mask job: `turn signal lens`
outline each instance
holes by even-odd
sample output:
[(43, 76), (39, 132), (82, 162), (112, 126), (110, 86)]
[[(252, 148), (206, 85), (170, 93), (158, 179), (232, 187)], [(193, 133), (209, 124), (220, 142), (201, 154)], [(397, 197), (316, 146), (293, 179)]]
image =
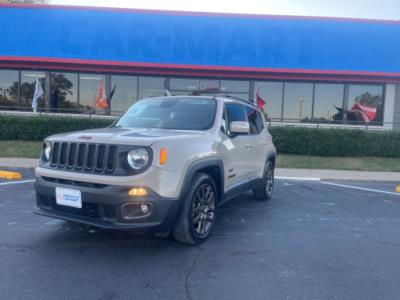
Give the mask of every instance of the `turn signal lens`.
[(144, 196), (148, 195), (148, 193), (146, 189), (142, 188), (133, 188), (131, 189), (130, 189), (128, 194), (131, 196)]
[(162, 165), (166, 163), (167, 157), (167, 152), (165, 148), (162, 148), (160, 151), (160, 158), (159, 163)]

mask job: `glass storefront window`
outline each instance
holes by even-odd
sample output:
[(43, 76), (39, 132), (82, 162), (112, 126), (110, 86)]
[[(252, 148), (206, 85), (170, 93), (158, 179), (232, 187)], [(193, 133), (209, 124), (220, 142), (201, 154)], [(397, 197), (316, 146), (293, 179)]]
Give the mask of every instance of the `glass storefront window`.
[(0, 70), (0, 106), (4, 109), (15, 109), (18, 105), (18, 92), (19, 84), (18, 71), (12, 70)]
[(50, 107), (52, 111), (57, 112), (77, 112), (78, 81), (78, 74), (74, 73), (51, 73), (51, 78)]
[(181, 91), (170, 91), (171, 95), (174, 96), (192, 96), (196, 94), (195, 92)]
[(200, 82), (200, 91), (204, 93), (218, 93), (219, 91), (219, 82), (218, 80), (206, 79), (201, 79)]
[[(33, 97), (34, 95), (36, 85), (36, 81), (38, 78), (40, 83), (44, 92), (45, 92), (45, 72), (29, 71), (21, 71), (21, 108), (24, 110), (31, 110)], [(45, 108), (45, 97), (44, 95), (39, 98), (38, 103), (38, 108)]]
[(260, 97), (264, 100), (265, 104), (264, 109), (263, 109), (266, 116), (269, 119), (276, 121), (281, 119), (282, 103), (283, 82), (255, 82), (254, 87), (254, 96), (256, 97), (258, 91)]
[(342, 121), (342, 115), (344, 91), (344, 84), (315, 84), (314, 114), (314, 121), (323, 122), (338, 122)]
[(312, 103), (313, 93), (313, 83), (285, 83), (284, 109), (283, 111), (284, 115), (284, 121), (297, 121), (306, 122), (311, 120)]
[(121, 76), (113, 75), (111, 78), (111, 92), (114, 91), (110, 100), (111, 104), (111, 110), (114, 112), (124, 112), (132, 105), (137, 101), (137, 76)]
[(360, 123), (367, 122), (382, 123), (383, 119), (383, 85), (349, 85), (349, 95), (348, 106), (347, 121), (351, 123)]
[(197, 79), (191, 79), (175, 78), (171, 78), (170, 81), (170, 88), (171, 90), (186, 91), (195, 91), (199, 90), (199, 80)]
[(241, 93), (249, 93), (249, 81), (233, 80), (221, 80), (220, 83), (220, 91), (223, 93), (232, 93), (236, 92)]
[(79, 77), (80, 82), (79, 101), (79, 110), (82, 112), (92, 112), (96, 110), (96, 109), (100, 110), (104, 110), (106, 108), (100, 103), (104, 103), (105, 95), (105, 75), (95, 74), (80, 74), (80, 79)]
[(140, 77), (139, 80), (139, 99), (162, 96), (164, 95), (164, 78), (158, 77)]
[(247, 101), (251, 101), (249, 99), (249, 94), (247, 93), (248, 94), (234, 93), (229, 93), (229, 95), (240, 98)]
[[(257, 94), (265, 101), (264, 111), (266, 118), (274, 121), (299, 122), (340, 123), (382, 125), (384, 105), (384, 84), (370, 84), (302, 82), (294, 82), (231, 80), (224, 80), (208, 78), (169, 78), (145, 76), (113, 75), (98, 74), (94, 73), (81, 74), (69, 72), (52, 72), (21, 70), (0, 69), (0, 109), (15, 109), (32, 111), (31, 107), (37, 78), (45, 94), (39, 98), (38, 108), (42, 110), (46, 107), (46, 100), (50, 105), (50, 111), (55, 112), (106, 113), (113, 112), (120, 113), (125, 111), (138, 100), (145, 98), (164, 96), (165, 90), (169, 89), (172, 95), (206, 95), (227, 94), (241, 98), (247, 101), (254, 101)], [(46, 92), (45, 77), (50, 75), (50, 91)], [(249, 94), (250, 86), (253, 90)]]
[(169, 79), (169, 88), (173, 95), (210, 95), (219, 93), (219, 80), (207, 79), (190, 79), (174, 78)]

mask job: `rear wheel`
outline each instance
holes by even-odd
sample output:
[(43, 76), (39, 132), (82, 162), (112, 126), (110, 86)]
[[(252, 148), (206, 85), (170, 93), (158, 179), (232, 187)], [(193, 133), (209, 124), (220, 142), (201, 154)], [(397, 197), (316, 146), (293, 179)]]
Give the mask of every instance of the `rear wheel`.
[(208, 238), (213, 228), (216, 219), (217, 191), (216, 186), (212, 178), (206, 174), (202, 173), (197, 173), (192, 180), (191, 185), (183, 201), (183, 205), (177, 222), (172, 233), (173, 237), (178, 241), (186, 244), (195, 245), (203, 242)]
[(265, 167), (264, 174), (261, 185), (252, 190), (255, 198), (260, 201), (266, 201), (270, 199), (272, 197), (274, 185), (274, 165), (272, 161), (268, 160)]

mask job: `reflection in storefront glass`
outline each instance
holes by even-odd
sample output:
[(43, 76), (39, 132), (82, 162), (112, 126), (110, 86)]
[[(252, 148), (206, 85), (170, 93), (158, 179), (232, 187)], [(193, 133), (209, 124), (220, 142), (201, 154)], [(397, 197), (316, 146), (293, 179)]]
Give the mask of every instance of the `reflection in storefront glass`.
[(348, 105), (347, 120), (350, 124), (352, 122), (356, 123), (365, 122), (382, 123), (383, 119), (383, 85), (349, 85), (349, 98)]
[(164, 78), (158, 77), (140, 77), (139, 80), (139, 99), (162, 96), (164, 95)]
[(174, 90), (181, 91), (197, 91), (199, 88), (199, 80), (197, 79), (191, 79), (175, 78), (171, 78), (170, 81), (170, 89), (176, 91)]
[(285, 86), (284, 109), (284, 119), (287, 119), (289, 121), (297, 121), (306, 122), (311, 120), (312, 101), (313, 93), (313, 84), (309, 83), (286, 83)]
[[(33, 96), (35, 91), (36, 81), (38, 78), (44, 93), (45, 91), (45, 72), (27, 71), (21, 71), (21, 106), (25, 110), (31, 110)], [(45, 97), (44, 95), (38, 99), (38, 108), (45, 108)]]
[(15, 109), (18, 105), (18, 85), (19, 87), (18, 71), (14, 70), (0, 70), (0, 106), (6, 109)]
[(52, 111), (59, 112), (77, 112), (78, 81), (78, 74), (74, 73), (51, 73), (51, 82), (50, 103), (50, 107)]
[(282, 102), (283, 82), (255, 82), (254, 89), (254, 96), (258, 93), (260, 97), (264, 100), (265, 104), (264, 108), (264, 112), (267, 118), (275, 121), (281, 119)]
[(98, 110), (104, 110), (106, 109), (105, 105), (101, 106), (105, 99), (105, 93), (104, 89), (105, 85), (105, 75), (93, 74), (80, 74), (80, 111), (87, 112)]
[(220, 88), (219, 87), (219, 81), (217, 80), (213, 80), (201, 79), (200, 82), (200, 91), (204, 93), (218, 93)]
[(123, 76), (113, 75), (111, 78), (111, 90), (112, 98), (110, 99), (112, 111), (117, 112), (124, 112), (132, 105), (137, 101), (137, 76)]
[(314, 121), (323, 122), (334, 122), (342, 120), (342, 115), (340, 111), (343, 107), (344, 88), (344, 84), (316, 84), (315, 87), (314, 112)]
[(233, 80), (221, 80), (220, 83), (220, 91), (223, 93), (227, 92), (231, 92), (248, 93), (249, 91), (249, 81)]

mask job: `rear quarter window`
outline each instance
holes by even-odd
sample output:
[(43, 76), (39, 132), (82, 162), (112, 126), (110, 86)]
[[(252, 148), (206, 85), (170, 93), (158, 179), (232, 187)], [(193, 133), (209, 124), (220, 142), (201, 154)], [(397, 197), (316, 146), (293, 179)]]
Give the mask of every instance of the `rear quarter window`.
[(255, 109), (251, 107), (246, 107), (247, 118), (250, 126), (250, 134), (259, 134), (264, 128), (263, 120), (260, 112)]

